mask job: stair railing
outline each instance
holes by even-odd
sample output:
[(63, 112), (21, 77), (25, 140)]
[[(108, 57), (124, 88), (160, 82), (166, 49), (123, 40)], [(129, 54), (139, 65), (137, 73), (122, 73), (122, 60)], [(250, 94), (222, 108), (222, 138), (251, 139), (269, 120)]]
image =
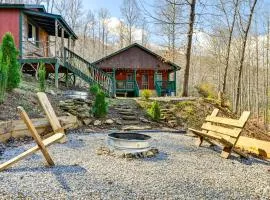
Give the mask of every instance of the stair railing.
[(115, 91), (113, 81), (111, 76), (102, 70), (98, 68), (89, 62), (72, 51), (66, 48), (64, 48), (64, 62), (66, 67), (73, 72), (73, 73), (81, 78), (85, 81), (91, 84), (97, 84), (110, 96), (115, 96)]

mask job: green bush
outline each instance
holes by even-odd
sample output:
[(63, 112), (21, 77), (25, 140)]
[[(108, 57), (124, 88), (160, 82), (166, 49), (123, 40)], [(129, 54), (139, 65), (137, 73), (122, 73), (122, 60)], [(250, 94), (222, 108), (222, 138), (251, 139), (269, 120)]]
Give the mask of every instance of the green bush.
[[(8, 66), (5, 61), (4, 63), (3, 59), (2, 54), (2, 50), (0, 47), (0, 103), (3, 103), (4, 101), (6, 89), (7, 79)], [(6, 61), (9, 62), (9, 61), (10, 60)]]
[(97, 95), (97, 94), (100, 90), (100, 88), (98, 84), (95, 84), (91, 86), (89, 90), (92, 95)]
[(94, 117), (101, 118), (106, 116), (108, 111), (108, 103), (106, 101), (105, 97), (106, 97), (105, 93), (101, 90), (99, 90), (96, 95), (94, 103), (92, 107), (92, 112), (94, 116)]
[(158, 102), (156, 101), (154, 101), (151, 106), (151, 107), (148, 111), (149, 116), (154, 120), (157, 121), (159, 121), (161, 116), (160, 106)]
[(149, 100), (149, 99), (152, 95), (152, 94), (151, 90), (145, 89), (142, 91), (142, 96), (145, 100)]
[(209, 83), (202, 83), (196, 86), (195, 87), (200, 95), (205, 98), (210, 98), (212, 99), (217, 98), (217, 91), (216, 93), (215, 89), (214, 85), (213, 85)]
[(46, 79), (46, 69), (44, 63), (41, 63), (39, 68), (38, 71), (39, 88), (39, 91), (44, 92), (45, 92), (46, 88), (46, 83), (45, 85)]
[(2, 50), (2, 61), (7, 64), (8, 72), (7, 71), (8, 76), (7, 81), (7, 90), (11, 91), (13, 89), (19, 86), (21, 78), (20, 73), (20, 66), (18, 60), (17, 60), (19, 53), (15, 45), (14, 39), (11, 33), (7, 33), (3, 36), (1, 48)]

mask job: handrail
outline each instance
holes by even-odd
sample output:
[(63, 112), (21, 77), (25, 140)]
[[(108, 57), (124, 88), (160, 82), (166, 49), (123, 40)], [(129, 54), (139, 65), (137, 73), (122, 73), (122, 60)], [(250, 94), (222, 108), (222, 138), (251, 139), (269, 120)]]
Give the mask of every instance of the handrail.
[(84, 80), (85, 81), (91, 84), (93, 83), (97, 84), (110, 96), (114, 96), (115, 94), (112, 77), (86, 60), (67, 48), (64, 48), (64, 62), (67, 67), (74, 73)]
[(155, 87), (157, 94), (157, 96), (161, 96), (161, 88), (159, 84), (158, 85), (158, 81), (155, 81)]
[(134, 80), (135, 84), (135, 96), (139, 97), (139, 89), (140, 91), (139, 86), (136, 80)]

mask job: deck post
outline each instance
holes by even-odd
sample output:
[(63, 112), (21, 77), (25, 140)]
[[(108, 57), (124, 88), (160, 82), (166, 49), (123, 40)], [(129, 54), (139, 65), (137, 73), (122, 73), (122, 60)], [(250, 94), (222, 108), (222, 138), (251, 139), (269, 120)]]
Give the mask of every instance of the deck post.
[(56, 18), (55, 21), (55, 55), (57, 58), (57, 46), (58, 32), (58, 22)]
[(176, 71), (174, 71), (174, 83), (175, 95), (176, 97)]
[(113, 78), (112, 80), (113, 84), (112, 82), (113, 86), (113, 96), (116, 97), (116, 80), (115, 73), (116, 75), (115, 71), (116, 71), (114, 67), (113, 69), (113, 75), (112, 79)]
[(55, 87), (58, 88), (58, 82), (59, 72), (58, 74), (59, 66), (59, 61), (57, 58), (55, 65)]
[(62, 26), (61, 31), (61, 57), (63, 57), (64, 45), (64, 29)]

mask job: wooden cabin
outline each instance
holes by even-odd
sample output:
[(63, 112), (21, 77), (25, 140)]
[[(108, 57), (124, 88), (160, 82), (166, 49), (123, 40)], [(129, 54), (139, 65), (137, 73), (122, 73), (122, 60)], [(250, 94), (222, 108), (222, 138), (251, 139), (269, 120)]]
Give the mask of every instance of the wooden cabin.
[(43, 62), (46, 66), (47, 73), (55, 73), (56, 77), (56, 84), (58, 87), (58, 73), (62, 73), (69, 74), (69, 71), (65, 68), (63, 59), (64, 55), (64, 48), (73, 49), (75, 44), (75, 40), (78, 38), (74, 32), (63, 18), (59, 15), (47, 13), (43, 5), (23, 4), (4, 4), (0, 4), (0, 37), (1, 39), (6, 32), (11, 32), (13, 36), (17, 47), (20, 53), (19, 60), (22, 66), (22, 70), (23, 72), (37, 75), (37, 71), (39, 63)]
[(167, 60), (148, 49), (136, 43), (135, 43), (128, 46), (98, 60), (92, 63), (113, 77), (116, 93), (118, 95), (139, 96), (141, 91), (145, 89), (148, 89), (158, 96), (172, 95), (176, 95), (176, 71), (181, 69), (179, 66)]

